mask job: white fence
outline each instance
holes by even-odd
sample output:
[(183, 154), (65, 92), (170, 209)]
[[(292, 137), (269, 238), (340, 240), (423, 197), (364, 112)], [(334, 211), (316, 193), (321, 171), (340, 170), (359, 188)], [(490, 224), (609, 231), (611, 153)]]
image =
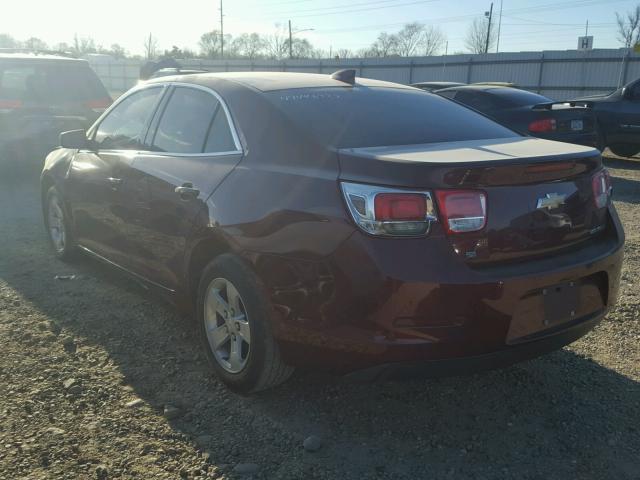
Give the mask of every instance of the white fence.
[[(640, 76), (640, 55), (629, 53), (623, 49), (599, 49), (588, 51), (554, 51), (507, 53), (475, 55), (455, 55), (432, 57), (349, 59), (337, 60), (286, 60), (282, 61), (262, 60), (186, 60), (178, 61), (184, 66), (216, 72), (227, 71), (285, 71), (327, 73), (343, 68), (355, 68), (360, 76), (407, 84), (422, 81), (453, 81), (467, 83), (490, 81), (512, 82), (523, 88), (560, 100), (610, 91)], [(108, 89), (116, 96), (137, 83), (142, 62), (134, 60), (109, 61), (101, 58), (88, 60)]]

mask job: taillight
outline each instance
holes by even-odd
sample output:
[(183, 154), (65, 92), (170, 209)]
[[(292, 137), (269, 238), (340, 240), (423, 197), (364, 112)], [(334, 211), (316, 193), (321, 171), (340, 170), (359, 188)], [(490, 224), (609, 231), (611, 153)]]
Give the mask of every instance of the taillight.
[(84, 105), (88, 108), (92, 110), (97, 113), (102, 113), (110, 106), (112, 102), (111, 98), (102, 98), (100, 99), (95, 99), (86, 101)]
[(604, 169), (594, 175), (592, 179), (592, 186), (594, 201), (596, 208), (604, 208), (608, 203), (611, 196), (612, 190), (611, 180), (610, 175), (607, 169)]
[(487, 220), (486, 207), (486, 195), (484, 192), (475, 190), (436, 190), (436, 195), (441, 218), (447, 233), (453, 234), (478, 231), (484, 228)]
[(551, 132), (557, 130), (556, 119), (542, 119), (529, 123), (528, 130), (533, 133), (538, 133)]
[(432, 222), (437, 221), (430, 191), (410, 191), (360, 184), (343, 182), (341, 186), (347, 206), (356, 224), (363, 230), (369, 234), (383, 236), (418, 236), (427, 234)]
[(18, 100), (0, 99), (0, 112), (5, 113), (6, 113), (13, 110), (21, 108), (23, 106), (22, 101)]

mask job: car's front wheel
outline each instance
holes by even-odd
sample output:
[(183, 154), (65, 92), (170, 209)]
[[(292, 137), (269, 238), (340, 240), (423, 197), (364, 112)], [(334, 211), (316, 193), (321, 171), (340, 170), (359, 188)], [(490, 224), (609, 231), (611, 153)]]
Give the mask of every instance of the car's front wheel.
[(50, 243), (57, 257), (64, 260), (68, 260), (72, 257), (76, 250), (72, 225), (66, 213), (61, 195), (55, 186), (51, 186), (47, 191), (44, 200), (44, 221)]
[(285, 364), (280, 357), (279, 349), (272, 332), (271, 324), (272, 308), (259, 278), (243, 260), (233, 255), (224, 254), (212, 261), (205, 269), (199, 284), (197, 303), (197, 315), (200, 337), (210, 364), (218, 377), (231, 389), (241, 393), (248, 393), (266, 389), (284, 382), (293, 372), (293, 368)]
[(615, 144), (608, 147), (615, 155), (622, 157), (632, 157), (640, 153), (640, 145), (626, 144)]

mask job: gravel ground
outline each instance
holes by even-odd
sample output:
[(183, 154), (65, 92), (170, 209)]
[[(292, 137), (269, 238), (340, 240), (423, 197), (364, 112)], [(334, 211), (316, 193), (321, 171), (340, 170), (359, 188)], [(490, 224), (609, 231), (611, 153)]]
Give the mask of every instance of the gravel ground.
[[(44, 240), (36, 186), (12, 183), (0, 190), (0, 479), (93, 478), (170, 478), (403, 479), (425, 478), (482, 479), (640, 479), (640, 253), (640, 162), (613, 160), (608, 162), (614, 176), (615, 200), (628, 234), (620, 304), (595, 331), (568, 348), (536, 360), (499, 371), (459, 378), (362, 385), (318, 374), (299, 375), (280, 388), (247, 398), (232, 394), (210, 376), (188, 321), (129, 279), (87, 258), (70, 265), (54, 260)], [(321, 447), (316, 451), (305, 450), (303, 443), (311, 434), (320, 438), (307, 441), (307, 447)], [(75, 279), (55, 279), (56, 275), (76, 275)]]

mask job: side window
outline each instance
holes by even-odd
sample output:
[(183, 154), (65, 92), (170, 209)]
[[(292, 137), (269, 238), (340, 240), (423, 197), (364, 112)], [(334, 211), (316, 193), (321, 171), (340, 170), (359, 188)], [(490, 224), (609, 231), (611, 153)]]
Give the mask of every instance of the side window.
[(204, 151), (207, 153), (216, 153), (234, 151), (236, 150), (236, 146), (234, 142), (229, 124), (224, 110), (220, 104), (217, 108), (208, 133), (207, 140)]
[(163, 113), (157, 128), (152, 145), (155, 151), (187, 154), (202, 153), (208, 138), (208, 133), (212, 126), (212, 120), (215, 120), (214, 115), (220, 108), (218, 100), (211, 94), (198, 89), (185, 87), (176, 87)]
[(103, 120), (98, 127), (94, 139), (100, 149), (119, 149), (134, 150), (144, 148), (143, 141), (147, 126), (154, 111), (157, 102), (162, 91), (162, 87), (145, 89), (130, 95), (115, 107)]
[(496, 105), (492, 101), (489, 96), (482, 92), (459, 91), (455, 97), (456, 100), (480, 112), (485, 113), (489, 112), (495, 109)]

